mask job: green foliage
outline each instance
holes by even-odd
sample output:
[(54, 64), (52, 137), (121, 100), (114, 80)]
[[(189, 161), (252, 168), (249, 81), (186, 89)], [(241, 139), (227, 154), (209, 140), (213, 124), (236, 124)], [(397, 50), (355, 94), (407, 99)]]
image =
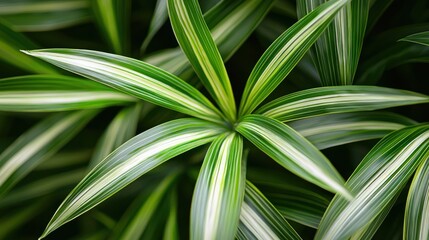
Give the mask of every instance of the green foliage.
[[(418, 121), (427, 121), (428, 92), (417, 73), (428, 58), (428, 26), (423, 24), (400, 30), (399, 25), (420, 23), (429, 20), (422, 1), (407, 5), (415, 15), (411, 16), (390, 1), (344, 0), (236, 0), (207, 1), (187, 0), (129, 1), (109, 0), (32, 0), (0, 1), (0, 65), (4, 70), (0, 75), (0, 150), (0, 239), (44, 238), (70, 239), (369, 239), (381, 236), (403, 235), (405, 239), (424, 239), (428, 237), (429, 206), (427, 202), (429, 167), (429, 125)], [(392, 229), (382, 224), (393, 218), (404, 225), (403, 229)], [(396, 11), (402, 14), (400, 20), (389, 20), (383, 11)], [(23, 225), (35, 226), (35, 231), (17, 231)], [(384, 30), (384, 23), (393, 29), (378, 36), (377, 31)], [(395, 213), (396, 209), (405, 210), (405, 217)]]

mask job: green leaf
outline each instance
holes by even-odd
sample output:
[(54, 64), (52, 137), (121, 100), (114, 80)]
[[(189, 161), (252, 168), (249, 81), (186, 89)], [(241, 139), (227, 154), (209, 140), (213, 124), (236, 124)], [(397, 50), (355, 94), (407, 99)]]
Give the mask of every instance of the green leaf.
[(141, 48), (141, 52), (143, 52), (144, 53), (150, 42), (156, 34), (166, 21), (168, 17), (167, 2), (167, 0), (157, 0), (156, 3), (155, 10), (151, 19), (150, 25), (148, 31), (148, 32), (142, 44)]
[(356, 197), (352, 200), (347, 200), (338, 195), (333, 200), (327, 210), (319, 226), (315, 239), (346, 239), (360, 230), (372, 221), (388, 207), (391, 200), (395, 198), (411, 177), (419, 165), (429, 157), (429, 125), (422, 124), (406, 128), (393, 132), (381, 140), (367, 155), (362, 161), (348, 180), (347, 184)]
[[(350, 2), (338, 12), (333, 22), (319, 38), (312, 49), (312, 56), (315, 64), (320, 74), (323, 85), (351, 85), (356, 71), (364, 37), (369, 10), (369, 0), (361, 0)], [(321, 4), (327, 2), (327, 0), (306, 0), (297, 2), (298, 15), (303, 16), (308, 13)]]
[(418, 168), (415, 175), (410, 187), (407, 200), (407, 204), (405, 209), (404, 226), (404, 231), (403, 235), (404, 239), (429, 239), (429, 201), (428, 203), (429, 196), (429, 159), (427, 158), (422, 160), (424, 161)]
[(96, 165), (114, 150), (131, 138), (136, 135), (136, 130), (142, 106), (140, 104), (136, 104), (136, 105), (124, 108), (119, 112), (111, 122), (99, 140), (97, 144), (88, 167), (92, 168)]
[(220, 54), (205, 22), (198, 4), (197, 0), (168, 0), (168, 7), (171, 23), (177, 39), (183, 51), (187, 56), (195, 71), (208, 91), (212, 96), (228, 119), (232, 121), (236, 120), (236, 110), (234, 97), (228, 75)]
[(398, 130), (404, 127), (416, 124), (416, 122), (400, 115), (386, 112), (359, 112), (357, 113), (349, 113), (335, 114), (304, 119), (288, 123), (288, 125), (305, 137), (319, 149), (323, 149), (348, 143), (366, 140), (380, 138), (395, 130)]
[(92, 108), (101, 108), (116, 105), (123, 105), (136, 101), (136, 99), (113, 90), (100, 84), (87, 80), (59, 75), (29, 75), (3, 79), (0, 79), (0, 111), (23, 112), (39, 112), (62, 111)]
[(0, 54), (0, 59), (10, 64), (15, 66), (28, 72), (37, 73), (56, 73), (57, 71), (51, 66), (43, 62), (30, 57), (24, 54), (19, 51), (21, 49), (33, 49), (38, 47), (36, 45), (23, 35), (12, 30), (6, 25), (0, 21), (0, 52), (3, 54)]
[(94, 116), (96, 112), (87, 110), (88, 111), (82, 111), (55, 115), (44, 120), (33, 127), (22, 135), (0, 155), (0, 196), (7, 191), (21, 179), (25, 176), (39, 163), (49, 157), (57, 151), (63, 146), (84, 127), (89, 120)]
[(233, 239), (236, 233), (239, 221), (240, 214), (240, 210), (244, 195), (245, 183), (245, 164), (242, 157), (243, 151), (243, 142), (241, 137), (235, 133), (231, 133), (225, 135), (219, 136), (211, 145), (207, 153), (199, 174), (194, 192), (191, 209), (191, 228), (190, 233), (191, 239)]
[(205, 121), (190, 118), (175, 120), (159, 125), (140, 134), (125, 143), (97, 165), (75, 188), (66, 198), (56, 212), (41, 237), (43, 238), (62, 225), (70, 221), (91, 209), (135, 180), (139, 177), (166, 161), (182, 153), (211, 141), (225, 129)]
[(328, 114), (337, 113), (363, 111), (373, 110), (422, 103), (428, 103), (429, 97), (425, 95), (409, 91), (372, 86), (334, 86), (332, 87), (327, 87), (313, 88), (289, 94), (279, 98), (261, 107), (255, 112), (280, 121), (288, 121)]
[(253, 184), (247, 181), (245, 192), (244, 201), (241, 208), (239, 231), (242, 236), (237, 239), (302, 239), (277, 210)]
[(429, 31), (425, 31), (425, 32), (416, 33), (408, 36), (399, 40), (400, 41), (405, 41), (420, 44), (425, 46), (429, 46)]
[(130, 0), (93, 0), (92, 3), (93, 3), (92, 7), (94, 11), (97, 23), (102, 33), (108, 42), (110, 46), (114, 53), (119, 54), (126, 54), (128, 51), (128, 19), (130, 7), (131, 3)]
[(207, 120), (221, 122), (220, 112), (196, 89), (182, 80), (167, 72), (153, 66), (137, 60), (117, 55), (87, 50), (65, 49), (48, 49), (46, 50), (38, 50), (26, 52), (28, 54), (42, 59), (67, 70), (81, 75), (102, 83), (133, 96), (167, 108)]
[(90, 19), (89, 5), (89, 1), (85, 0), (59, 0), (55, 1), (49, 0), (22, 0), (16, 1), (0, 0), (0, 18), (11, 25), (13, 30), (20, 31), (26, 31), (30, 32), (35, 31), (49, 31), (71, 26), (84, 22)]
[(344, 185), (344, 181), (340, 175), (325, 156), (320, 152), (309, 142), (303, 137), (291, 128), (284, 124), (273, 119), (259, 115), (249, 115), (241, 119), (240, 123), (236, 126), (236, 130), (257, 147), (264, 152), (282, 166), (302, 178), (332, 192), (337, 192), (349, 199), (353, 198), (347, 189)]
[(275, 89), (290, 72), (304, 55), (311, 46), (327, 27), (335, 15), (349, 0), (332, 0), (320, 6), (297, 22), (274, 41), (261, 57), (250, 75), (245, 87), (240, 105), (239, 117), (250, 113)]
[(162, 182), (158, 184), (156, 188), (151, 192), (149, 196), (145, 194), (135, 200), (124, 215), (120, 220), (117, 225), (113, 233), (112, 239), (116, 239), (137, 240), (142, 239), (142, 233), (145, 231), (154, 215), (157, 214), (157, 209), (161, 206), (159, 206), (161, 201), (165, 196), (170, 189), (177, 177), (177, 174), (171, 174), (165, 178)]
[[(205, 14), (204, 18), (211, 32), (213, 39), (218, 47), (220, 53), (225, 61), (229, 59), (259, 24), (269, 10), (273, 0), (241, 0), (239, 1), (222, 1)], [(161, 51), (146, 58), (144, 60), (183, 78), (187, 80), (190, 76), (194, 76), (188, 72), (193, 72), (190, 64), (180, 48), (174, 48)]]

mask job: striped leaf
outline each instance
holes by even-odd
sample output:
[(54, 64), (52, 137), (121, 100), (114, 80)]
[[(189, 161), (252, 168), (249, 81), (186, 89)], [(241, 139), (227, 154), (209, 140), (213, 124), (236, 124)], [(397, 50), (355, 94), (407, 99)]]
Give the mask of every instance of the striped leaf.
[(95, 14), (96, 20), (99, 28), (109, 44), (114, 53), (119, 54), (126, 54), (128, 51), (128, 19), (131, 1), (129, 0), (91, 0), (93, 11)]
[(31, 171), (36, 165), (56, 152), (63, 146), (84, 127), (89, 120), (97, 113), (93, 111), (80, 111), (70, 113), (58, 114), (48, 118), (33, 127), (22, 135), (0, 155), (0, 196), (10, 189), (14, 185)]
[(111, 238), (109, 239), (116, 239), (137, 240), (142, 239), (142, 235), (145, 230), (153, 217), (157, 212), (161, 201), (165, 196), (171, 188), (171, 186), (177, 178), (177, 174), (172, 174), (168, 176), (160, 183), (157, 186), (153, 191), (151, 191), (149, 196), (145, 194), (135, 200), (121, 219), (119, 220)]
[(137, 104), (126, 108), (124, 108), (120, 111), (111, 122), (107, 128), (103, 135), (99, 140), (97, 144), (88, 167), (91, 168), (95, 166), (109, 154), (114, 150), (131, 138), (136, 135), (136, 130), (141, 110), (141, 104)]
[[(369, 10), (369, 4), (370, 0), (361, 0), (350, 2), (338, 12), (333, 22), (319, 38), (312, 49), (312, 57), (321, 77), (321, 81), (323, 85), (348, 85), (352, 84), (357, 67), (364, 37)], [(329, 0), (304, 0), (302, 1), (297, 1), (297, 6), (298, 14), (302, 17), (310, 12), (319, 5)]]
[(157, 0), (156, 3), (155, 9), (152, 17), (151, 20), (147, 35), (146, 36), (142, 44), (141, 48), (141, 52), (144, 53), (150, 42), (155, 35), (164, 24), (166, 21), (168, 17), (167, 4), (167, 0)]
[(257, 147), (264, 152), (282, 166), (302, 178), (327, 190), (335, 193), (337, 192), (349, 199), (353, 198), (347, 189), (344, 185), (344, 181), (340, 175), (331, 164), (328, 159), (303, 137), (291, 128), (284, 124), (275, 120), (259, 115), (248, 115), (241, 120), (235, 129), (240, 133)]
[(429, 102), (429, 97), (425, 95), (409, 91), (372, 86), (335, 86), (331, 87), (324, 87), (308, 89), (283, 96), (263, 106), (255, 112), (280, 121), (287, 121), (327, 114), (336, 113), (350, 112), (374, 110), (385, 108), (423, 103)]
[(411, 177), (419, 165), (429, 157), (429, 126), (424, 124), (405, 128), (394, 132), (382, 139), (367, 155), (362, 161), (349, 179), (347, 183), (351, 190), (356, 196), (353, 200), (347, 200), (339, 196), (335, 197), (328, 208), (319, 226), (315, 239), (346, 239), (360, 230), (372, 221), (388, 207), (391, 200), (394, 199)]
[(49, 31), (75, 25), (83, 22), (89, 20), (90, 16), (89, 7), (89, 0), (63, 0), (59, 1), (45, 0), (22, 0), (16, 1), (0, 0), (0, 18), (9, 23), (15, 31)]
[(244, 199), (241, 209), (240, 219), (238, 239), (302, 239), (296, 232), (277, 210), (253, 184), (247, 181)]
[(420, 44), (425, 46), (429, 46), (429, 31), (424, 31), (426, 32), (422, 32), (410, 35), (404, 38), (400, 39), (400, 41), (405, 41)]
[(220, 114), (212, 104), (197, 90), (182, 80), (167, 72), (153, 66), (137, 60), (116, 55), (88, 50), (64, 49), (49, 49), (25, 52), (28, 54), (42, 59), (59, 66), (67, 70), (84, 76), (119, 90), (127, 94), (167, 108), (197, 117), (212, 121), (220, 121)]
[(427, 157), (422, 164), (418, 168), (410, 187), (408, 195), (407, 204), (405, 210), (404, 227), (404, 231), (403, 235), (404, 239), (429, 239), (429, 201), (428, 203), (429, 195), (429, 160)]
[(136, 101), (136, 99), (113, 90), (100, 84), (87, 80), (59, 75), (31, 75), (2, 79), (0, 79), (0, 111), (23, 112), (38, 112), (61, 111), (94, 108), (101, 108), (116, 105), (123, 105)]
[(144, 174), (166, 161), (182, 153), (211, 141), (224, 130), (218, 126), (205, 121), (194, 119), (178, 119), (159, 125), (140, 134), (125, 143), (97, 165), (75, 188), (66, 198), (56, 212), (41, 237), (42, 239), (59, 227), (86, 212), (126, 186)]
[(329, 115), (316, 117), (295, 121), (287, 124), (305, 137), (319, 149), (322, 149), (354, 142), (372, 139), (381, 138), (393, 131), (415, 124), (416, 122), (400, 115), (386, 112), (360, 112), (356, 113), (346, 113)]
[(19, 51), (21, 49), (33, 49), (38, 47), (35, 44), (23, 35), (12, 30), (11, 30), (10, 26), (6, 25), (0, 21), (0, 59), (10, 64), (15, 66), (28, 72), (35, 73), (55, 73), (57, 72), (52, 66), (36, 59), (27, 56)]
[(232, 121), (236, 120), (236, 114), (235, 101), (228, 75), (219, 52), (204, 19), (200, 8), (196, 0), (168, 0), (168, 6), (169, 14), (172, 26), (179, 44), (189, 60), (195, 71), (208, 91), (217, 103), (228, 119)]
[(274, 41), (261, 57), (251, 73), (245, 87), (240, 105), (239, 115), (242, 116), (250, 113), (275, 89), (290, 72), (304, 55), (311, 46), (327, 27), (335, 15), (343, 6), (349, 2), (348, 0), (332, 0), (320, 6), (297, 22)]
[[(259, 24), (269, 10), (273, 0), (241, 0), (239, 1), (222, 1), (205, 14), (204, 18), (211, 32), (213, 39), (217, 46), (222, 57), (225, 61), (229, 59)], [(189, 78), (184, 76), (193, 76), (188, 72), (193, 72), (190, 64), (180, 48), (175, 48), (159, 52), (143, 59), (145, 61), (168, 71), (185, 79)]]
[(242, 137), (233, 133), (219, 136), (211, 145), (206, 155), (198, 177), (193, 197), (191, 211), (191, 228), (190, 233), (191, 239), (233, 239), (236, 233), (240, 216), (240, 210), (244, 195), (245, 183), (245, 164), (242, 160), (243, 144)]

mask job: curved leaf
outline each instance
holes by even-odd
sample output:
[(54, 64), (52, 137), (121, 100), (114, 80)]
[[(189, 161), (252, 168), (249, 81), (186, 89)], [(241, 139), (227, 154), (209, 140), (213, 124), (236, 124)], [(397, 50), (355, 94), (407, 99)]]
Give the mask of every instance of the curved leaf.
[(236, 126), (236, 130), (257, 147), (264, 152), (282, 166), (302, 178), (332, 192), (337, 192), (350, 199), (353, 198), (347, 189), (344, 185), (344, 181), (341, 176), (330, 163), (328, 159), (303, 137), (288, 126), (270, 118), (259, 115), (249, 115), (241, 119), (240, 123)]
[(347, 183), (351, 190), (356, 196), (353, 200), (347, 200), (338, 195), (333, 200), (325, 213), (319, 226), (315, 239), (346, 239), (360, 230), (372, 221), (388, 207), (390, 203), (402, 189), (419, 165), (429, 157), (429, 125), (425, 124), (405, 128), (394, 132), (381, 140), (367, 155), (362, 161), (349, 179)]
[(425, 158), (417, 170), (409, 190), (406, 208), (405, 209), (404, 226), (403, 239), (429, 239), (429, 201), (428, 203), (429, 195), (429, 159)]
[(0, 155), (0, 196), (7, 191), (21, 179), (39, 163), (53, 154), (64, 145), (83, 128), (90, 119), (95, 116), (96, 111), (82, 111), (62, 114), (58, 114), (48, 118), (36, 125), (21, 136)]
[(35, 31), (47, 31), (54, 30), (78, 24), (83, 22), (89, 20), (90, 16), (89, 7), (89, 1), (85, 0), (60, 0), (56, 1), (48, 0), (30, 0), (8, 1), (2, 0), (4, 1), (0, 1), (0, 17), (11, 25), (14, 30), (19, 31), (26, 31), (30, 32)]
[(141, 52), (145, 52), (146, 49), (154, 36), (166, 21), (168, 17), (167, 2), (167, 0), (157, 0), (156, 3), (155, 9), (152, 17), (151, 20), (147, 35), (146, 36), (142, 44), (141, 48)]
[(252, 71), (246, 84), (240, 106), (239, 116), (243, 116), (250, 113), (275, 89), (290, 72), (304, 55), (311, 46), (323, 32), (327, 27), (339, 9), (349, 2), (348, 0), (332, 0), (323, 4), (304, 17), (283, 33), (280, 37), (275, 40), (262, 56)]
[[(312, 50), (312, 57), (321, 77), (321, 81), (323, 85), (348, 85), (352, 84), (357, 67), (364, 37), (369, 10), (369, 0), (360, 0), (358, 1), (352, 1), (339, 11), (332, 23), (320, 37), (316, 42)], [(297, 2), (298, 15), (302, 16), (308, 13), (316, 7), (321, 4), (329, 0), (304, 0)]]
[(91, 209), (135, 180), (139, 177), (166, 161), (182, 153), (211, 141), (224, 130), (217, 125), (212, 124), (208, 122), (196, 119), (178, 119), (159, 125), (140, 134), (125, 143), (97, 165), (91, 171), (75, 188), (66, 198), (56, 212), (41, 237), (41, 239), (62, 225), (70, 221)]
[[(204, 18), (211, 32), (213, 39), (217, 46), (222, 57), (225, 61), (229, 59), (259, 24), (269, 10), (273, 0), (241, 0), (239, 1), (222, 1), (211, 9), (211, 10), (204, 14)], [(185, 76), (194, 76), (188, 73), (193, 71), (190, 64), (180, 48), (164, 50), (143, 59), (145, 61), (166, 70), (187, 80), (189, 77), (184, 78)]]
[(263, 106), (255, 112), (281, 121), (287, 121), (333, 113), (364, 111), (422, 103), (429, 103), (429, 96), (409, 91), (372, 86), (336, 86), (332, 87), (324, 87), (308, 89), (283, 96)]
[(236, 120), (236, 113), (235, 102), (229, 78), (227, 73), (221, 56), (205, 22), (198, 4), (197, 0), (168, 0), (168, 6), (169, 14), (172, 26), (179, 44), (189, 60), (195, 71), (208, 91), (212, 96), (228, 119), (232, 121)]
[(220, 121), (220, 114), (210, 102), (197, 90), (187, 83), (171, 74), (153, 66), (137, 60), (117, 55), (87, 50), (65, 49), (47, 49), (43, 50), (28, 51), (27, 54), (40, 58), (67, 70), (84, 76), (112, 87), (132, 96), (137, 97), (152, 103), (184, 113), (211, 121)]
[(304, 119), (288, 123), (288, 125), (305, 137), (319, 149), (322, 149), (354, 142), (384, 137), (384, 136), (393, 131), (415, 124), (416, 122), (400, 115), (386, 112), (358, 112), (356, 113), (349, 113), (335, 114)]
[(420, 44), (425, 46), (429, 46), (429, 31), (425, 31), (427, 32), (422, 32), (413, 34), (399, 40), (400, 41), (405, 41)]
[(123, 105), (136, 101), (136, 99), (108, 88), (100, 84), (91, 81), (75, 78), (58, 75), (32, 75), (28, 76), (24, 76), (0, 79), (0, 111), (23, 112), (38, 112), (61, 111), (94, 108), (101, 108), (116, 105)]
[(241, 236), (237, 239), (302, 239), (277, 210), (253, 184), (247, 181), (244, 199), (241, 209), (239, 229)]
[(245, 165), (242, 158), (243, 150), (243, 142), (241, 136), (235, 133), (220, 136), (213, 142), (208, 150), (199, 174), (194, 192), (191, 209), (191, 222), (190, 239), (233, 239), (236, 233), (240, 215), (240, 210), (244, 195), (245, 183)]

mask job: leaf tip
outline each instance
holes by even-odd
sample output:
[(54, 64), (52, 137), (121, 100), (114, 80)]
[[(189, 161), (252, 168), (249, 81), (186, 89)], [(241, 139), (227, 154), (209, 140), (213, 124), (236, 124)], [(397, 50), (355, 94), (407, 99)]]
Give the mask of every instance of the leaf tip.
[(28, 50), (18, 50), (21, 52), (27, 55), (31, 55), (31, 52)]

